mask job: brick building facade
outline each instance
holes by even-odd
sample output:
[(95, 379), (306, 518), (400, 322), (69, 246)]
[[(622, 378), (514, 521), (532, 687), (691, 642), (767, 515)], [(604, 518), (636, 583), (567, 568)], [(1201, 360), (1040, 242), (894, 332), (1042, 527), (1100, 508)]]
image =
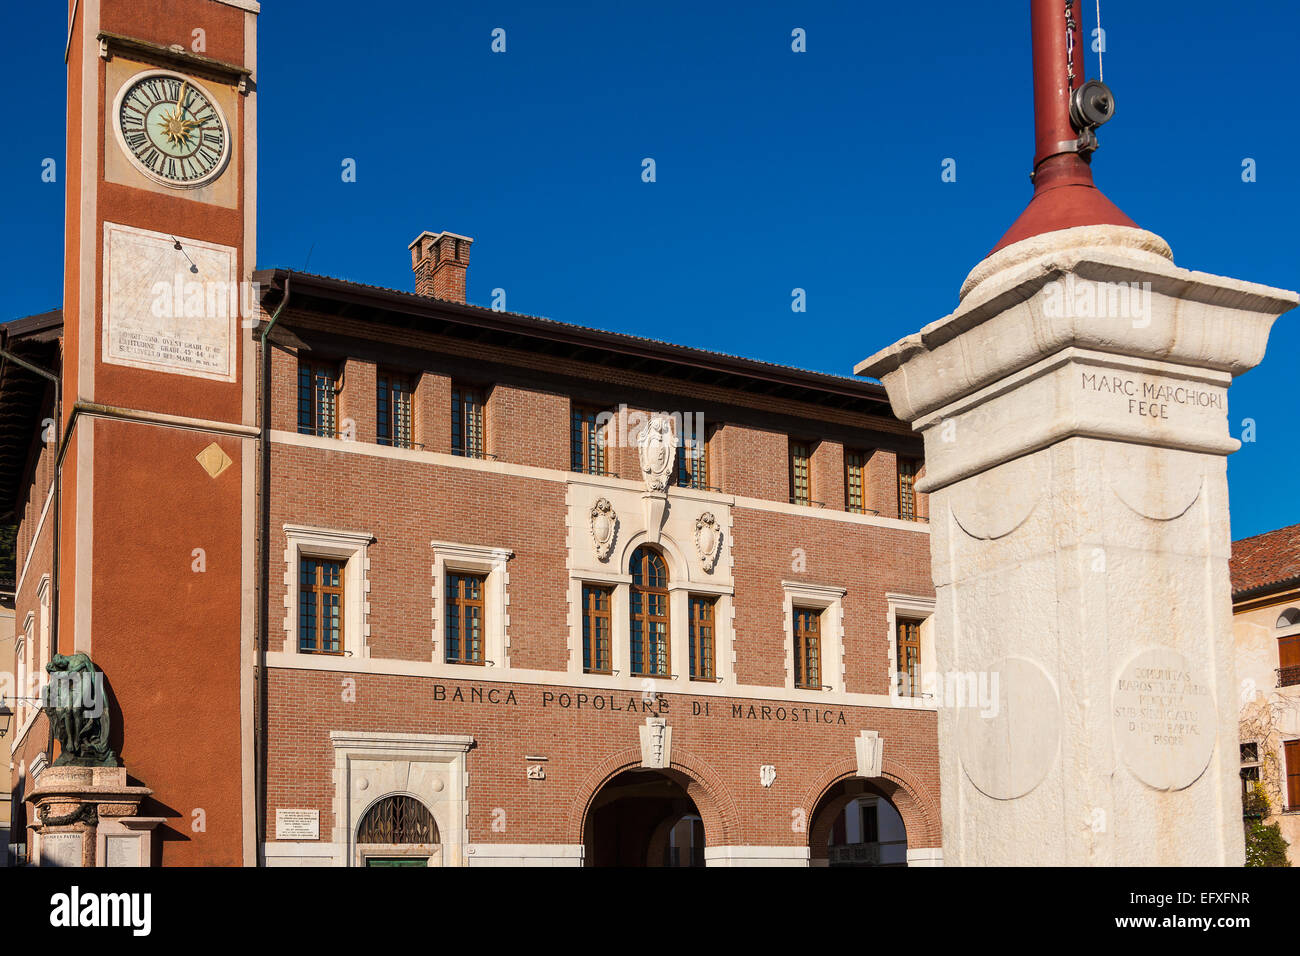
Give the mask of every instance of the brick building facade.
[[(827, 830), (859, 775), (855, 741), (865, 729), (884, 739), (882, 773), (867, 786), (891, 799), (904, 818), (912, 860), (933, 858), (939, 842), (933, 712), (898, 691), (898, 628), (927, 618), (932, 594), (924, 495), (900, 508), (918, 446), (890, 415), (878, 386), (465, 305), (291, 272), (261, 272), (268, 312), (285, 306), (271, 334), (268, 640), (266, 660), (267, 811), (264, 834), (268, 862), (358, 862), (354, 831), (376, 793), (357, 790), (365, 776), (343, 755), (352, 738), (410, 761), (443, 735), (474, 739), (461, 760), (469, 779), (424, 796), (434, 809), (444, 844), (475, 859), (604, 859), (589, 817), (608, 787), (674, 786), (699, 809), (708, 860), (748, 855), (767, 862), (826, 857)], [(631, 635), (632, 557), (644, 545), (658, 550), (668, 567), (667, 677), (643, 677), (621, 648)], [(302, 561), (328, 555), (344, 563), (342, 653), (302, 653)], [(656, 411), (675, 415), (703, 439), (704, 462), (695, 481), (678, 463), (660, 500), (647, 490), (634, 437)], [(449, 664), (446, 578), (458, 569), (484, 577), (482, 662)], [(598, 673), (584, 647), (584, 584), (609, 592), (612, 673)], [(806, 606), (820, 618), (821, 668), (816, 689), (795, 687), (793, 614)], [(692, 678), (692, 595), (712, 602), (714, 671), (709, 679)], [(408, 432), (379, 441), (380, 383), (397, 381), (410, 414)], [(452, 398), (473, 389), (481, 400), (482, 446), (457, 445)], [(643, 774), (642, 733), (651, 717), (663, 717), (671, 733), (667, 771)], [(276, 812), (305, 809), (319, 813), (319, 841), (276, 839)], [(304, 424), (305, 376), (325, 371), (334, 420)], [(583, 463), (582, 409), (596, 410), (604, 461)], [(603, 559), (592, 524), (603, 500), (617, 524)], [(797, 453), (808, 451), (807, 503), (793, 503)], [(711, 553), (699, 547), (696, 521), (711, 514), (720, 539)], [(694, 437), (674, 451), (694, 463)]]
[[(253, 865), (710, 864), (937, 863), (941, 858), (935, 703), (917, 685), (931, 650), (933, 595), (919, 441), (893, 414), (879, 385), (466, 304), (469, 236), (424, 232), (410, 245), (414, 294), (286, 270), (254, 271), (256, 4), (243, 0), (180, 0), (185, 10), (147, 16), (150, 3), (101, 0), (73, 11), (69, 106), (69, 179), (69, 270), (64, 310), (4, 325), (0, 374), (0, 490), (19, 527), (17, 585), (19, 712), (12, 739), (15, 842), (38, 843), (24, 801), (53, 752), (32, 689), (52, 653), (88, 652), (105, 675), (116, 749), (133, 780), (154, 790), (140, 813), (160, 820), (155, 862)], [(202, 189), (185, 192), (117, 161), (107, 110), (156, 73), (181, 104), (191, 81), (224, 110), (231, 146)], [(150, 306), (131, 281), (165, 260), (173, 243), (260, 290), (250, 320), (203, 315), (205, 339), (142, 359), (129, 351), (192, 328), (128, 330)], [(178, 53), (170, 14), (207, 25), (209, 54)]]

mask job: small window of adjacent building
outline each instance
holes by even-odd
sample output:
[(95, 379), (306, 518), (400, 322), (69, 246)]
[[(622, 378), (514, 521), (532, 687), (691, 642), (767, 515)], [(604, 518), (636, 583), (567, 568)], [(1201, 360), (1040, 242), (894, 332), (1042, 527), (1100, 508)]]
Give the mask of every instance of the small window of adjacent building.
[(413, 447), (412, 384), (410, 376), (381, 370), (377, 376), (377, 442), (382, 445), (401, 448)]
[(1242, 787), (1243, 808), (1247, 814), (1263, 808), (1257, 806), (1258, 800), (1254, 789), (1260, 778), (1259, 745), (1257, 741), (1240, 743), (1240, 776)]
[(1287, 810), (1292, 811), (1300, 811), (1300, 740), (1284, 741), (1284, 750), (1286, 769), (1286, 782)]
[(897, 644), (896, 649), (900, 696), (918, 696), (920, 692), (920, 662), (921, 626), (919, 621), (899, 619), (897, 623)]
[(571, 416), (571, 471), (602, 476), (608, 474), (605, 444), (603, 433), (604, 426), (599, 423), (600, 410), (593, 407), (573, 406)]
[(865, 485), (864, 478), (866, 455), (863, 451), (845, 450), (845, 476), (846, 510), (851, 513), (866, 514), (865, 499)]
[(794, 633), (794, 684), (796, 688), (821, 690), (822, 686), (820, 668), (821, 652), (820, 627), (821, 611), (818, 609), (793, 607)]
[(709, 489), (707, 442), (706, 436), (701, 434), (683, 438), (677, 462), (677, 483), (679, 487), (701, 490)]
[(483, 664), (485, 591), (486, 575), (447, 571), (446, 576), (446, 627), (445, 631), (446, 659), (447, 663)]
[(612, 673), (611, 650), (611, 608), (612, 588), (584, 584), (582, 590), (583, 612), (583, 672), (606, 674)]
[(800, 441), (791, 441), (789, 446), (790, 462), (790, 477), (791, 499), (793, 504), (808, 505), (812, 504), (810, 470), (810, 463), (811, 451), (809, 443)]
[(630, 641), (631, 673), (635, 676), (669, 676), (669, 604), (667, 567), (662, 555), (652, 547), (640, 546), (633, 554), (631, 561), (632, 584), (630, 590)]
[(692, 595), (690, 599), (691, 638), (689, 652), (690, 680), (715, 680), (716, 676), (714, 663), (715, 655), (715, 614), (716, 598)]
[(1300, 633), (1281, 637), (1278, 640), (1279, 667), (1278, 672), (1278, 687), (1300, 685)]
[(342, 561), (304, 556), (300, 561), (299, 626), (299, 651), (303, 653), (330, 654), (338, 655), (344, 652), (343, 603), (344, 566)]
[(327, 363), (301, 362), (299, 366), (298, 433), (333, 438), (337, 437), (337, 398), (339, 390), (337, 367)]
[(873, 802), (860, 804), (861, 814), (861, 843), (879, 843), (879, 820), (878, 805)]
[(899, 457), (897, 461), (899, 517), (902, 520), (913, 521), (917, 520), (915, 480), (918, 469), (918, 463), (913, 459)]
[(451, 413), (452, 435), (452, 453), (460, 456), (475, 458), (485, 458), (484, 397), (482, 389), (460, 386), (455, 386), (452, 391), (452, 408)]

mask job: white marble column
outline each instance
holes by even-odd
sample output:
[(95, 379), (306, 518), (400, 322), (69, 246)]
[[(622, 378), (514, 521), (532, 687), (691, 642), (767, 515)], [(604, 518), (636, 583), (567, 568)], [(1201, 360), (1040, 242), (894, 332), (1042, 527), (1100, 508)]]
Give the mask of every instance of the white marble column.
[[(896, 413), (924, 435), (937, 605), (933, 692), (941, 695), (939, 717), (944, 859), (949, 865), (1242, 865), (1243, 855), (1237, 728), (1238, 698), (1232, 656), (1226, 456), (1240, 446), (1228, 431), (1227, 392), (1232, 378), (1261, 362), (1272, 322), (1300, 301), (1293, 293), (1175, 267), (1165, 241), (1147, 231), (1121, 226), (1086, 226), (1048, 233), (1008, 246), (981, 263), (966, 281), (958, 310), (859, 364), (857, 372), (882, 379)], [(996, 706), (949, 698), (971, 673), (996, 685)]]

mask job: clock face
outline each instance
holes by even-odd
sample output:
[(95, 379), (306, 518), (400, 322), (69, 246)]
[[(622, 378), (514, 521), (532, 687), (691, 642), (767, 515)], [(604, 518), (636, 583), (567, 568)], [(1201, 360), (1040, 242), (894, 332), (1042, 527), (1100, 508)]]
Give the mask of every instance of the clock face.
[(149, 71), (132, 78), (119, 92), (114, 110), (116, 131), (120, 144), (140, 171), (154, 181), (177, 188), (193, 188), (209, 184), (224, 170), (230, 151), (228, 131), (224, 117), (214, 99), (191, 78), (165, 71)]

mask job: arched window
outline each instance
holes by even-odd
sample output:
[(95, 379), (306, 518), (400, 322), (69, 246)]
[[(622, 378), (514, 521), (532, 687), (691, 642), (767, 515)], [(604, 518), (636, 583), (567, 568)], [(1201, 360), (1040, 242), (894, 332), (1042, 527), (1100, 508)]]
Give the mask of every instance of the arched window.
[(1300, 632), (1294, 630), (1295, 626), (1300, 623), (1300, 608), (1291, 607), (1282, 613), (1274, 628), (1278, 630), (1290, 630), (1290, 633), (1279, 635), (1278, 642), (1279, 665), (1278, 670), (1278, 687), (1300, 685)]
[(367, 811), (358, 827), (357, 844), (436, 844), (440, 842), (437, 826), (431, 813), (420, 801), (412, 797), (399, 795), (385, 798), (379, 801)]
[(669, 615), (668, 576), (666, 564), (660, 551), (647, 546), (641, 546), (632, 554), (631, 565), (632, 584), (630, 598), (631, 673), (635, 676), (667, 676), (669, 672)]

